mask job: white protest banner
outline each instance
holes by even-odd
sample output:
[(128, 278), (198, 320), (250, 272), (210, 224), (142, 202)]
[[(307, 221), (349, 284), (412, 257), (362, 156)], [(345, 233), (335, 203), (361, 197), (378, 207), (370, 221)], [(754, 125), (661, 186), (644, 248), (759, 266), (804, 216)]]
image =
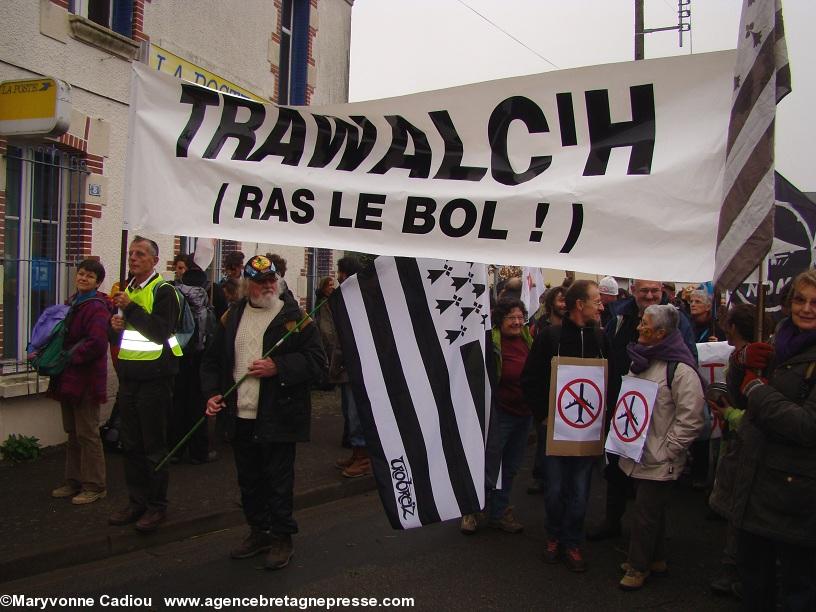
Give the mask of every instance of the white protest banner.
[(555, 401), (551, 408), (549, 417), (553, 420), (553, 439), (557, 441), (584, 442), (593, 442), (598, 440), (603, 429), (603, 419), (605, 388), (605, 369), (603, 365), (567, 365), (559, 362), (557, 369)]
[[(726, 342), (711, 342), (696, 344), (698, 355), (698, 370), (703, 380), (707, 385), (716, 382), (725, 382), (725, 373), (729, 358), (734, 348)], [(705, 409), (709, 411), (712, 424), (710, 438), (718, 438), (722, 436), (722, 424), (719, 419), (706, 404)]]
[(652, 381), (624, 375), (605, 445), (605, 451), (640, 462), (659, 385)]
[(341, 249), (383, 254), (566, 269), (634, 277), (697, 281), (711, 279), (734, 63), (733, 52), (718, 52), (573, 69), (513, 78), (376, 101), (320, 107), (277, 107), (197, 86), (138, 64), (133, 64), (124, 225), (130, 230)]

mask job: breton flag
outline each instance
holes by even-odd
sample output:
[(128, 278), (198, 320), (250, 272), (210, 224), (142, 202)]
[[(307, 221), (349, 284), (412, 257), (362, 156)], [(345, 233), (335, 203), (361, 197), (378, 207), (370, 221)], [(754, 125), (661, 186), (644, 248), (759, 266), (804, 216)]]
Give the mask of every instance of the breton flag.
[(441, 260), (379, 256), (369, 268), (345, 280), (329, 301), (343, 346), (344, 361), (352, 383), (380, 496), (392, 526), (397, 529), (412, 528), (473, 513), (484, 507), (486, 448), (490, 419), (490, 387), (485, 364), (486, 331), (490, 329), (490, 308), (485, 265)]
[(776, 105), (791, 89), (790, 73), (784, 36), (781, 0), (743, 0), (731, 117), (729, 126), (723, 187), (724, 199), (719, 220), (714, 279), (720, 287), (733, 291), (757, 266), (771, 247), (773, 239), (774, 176), (774, 126)]

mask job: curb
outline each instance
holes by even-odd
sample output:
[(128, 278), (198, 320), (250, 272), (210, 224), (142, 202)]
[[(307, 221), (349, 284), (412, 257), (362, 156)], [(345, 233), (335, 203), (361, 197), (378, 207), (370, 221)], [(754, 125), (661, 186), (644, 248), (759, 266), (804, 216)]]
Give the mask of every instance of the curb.
[[(243, 511), (238, 508), (220, 510), (198, 515), (189, 515), (178, 520), (169, 519), (155, 534), (141, 535), (129, 527), (109, 527), (110, 533), (91, 539), (86, 538), (63, 541), (60, 545), (21, 557), (0, 560), (0, 584), (67, 567), (97, 561), (119, 555), (150, 548), (237, 526), (244, 523)], [(346, 480), (305, 490), (294, 495), (294, 509), (300, 510), (377, 490), (373, 475), (352, 480)]]

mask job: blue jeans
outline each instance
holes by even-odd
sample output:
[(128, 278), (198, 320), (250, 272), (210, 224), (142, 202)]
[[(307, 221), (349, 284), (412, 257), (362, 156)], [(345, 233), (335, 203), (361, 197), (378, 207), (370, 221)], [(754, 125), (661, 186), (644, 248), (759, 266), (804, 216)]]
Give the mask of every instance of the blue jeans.
[(545, 462), (546, 483), (545, 494), (545, 504), (547, 515), (546, 525), (549, 538), (559, 541), (566, 549), (578, 547), (584, 541), (584, 523), (588, 502), (592, 468), (595, 457), (573, 457), (547, 456)]
[(509, 504), (513, 480), (522, 462), (528, 438), (532, 417), (513, 415), (497, 409), (501, 454), (501, 488), (494, 490), (489, 497), (488, 504), (489, 519), (500, 519), (504, 513)]
[(536, 423), (537, 440), (534, 464), (532, 472), (533, 479), (544, 485), (546, 481), (546, 472), (545, 468), (546, 454), (547, 430), (547, 425), (540, 422)]
[(365, 447), (366, 444), (361, 423), (350, 383), (345, 383), (340, 385), (341, 393), (341, 408), (347, 423), (348, 436), (349, 442), (352, 447)]

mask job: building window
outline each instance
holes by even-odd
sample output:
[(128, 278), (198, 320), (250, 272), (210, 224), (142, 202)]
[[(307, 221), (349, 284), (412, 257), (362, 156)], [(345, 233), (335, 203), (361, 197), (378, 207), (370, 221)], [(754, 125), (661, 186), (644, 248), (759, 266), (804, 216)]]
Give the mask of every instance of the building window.
[(133, 0), (70, 0), (70, 11), (100, 25), (130, 38), (132, 34)]
[(68, 157), (55, 148), (9, 146), (6, 157), (6, 208), (4, 221), (3, 296), (3, 360), (23, 362), (31, 330), (38, 317), (46, 307), (65, 300), (68, 292), (68, 274), (66, 256), (66, 210), (74, 173), (68, 169)]
[(278, 89), (278, 104), (287, 105), (302, 105), (306, 103), (306, 90), (308, 71), (308, 41), (310, 0), (283, 0), (281, 8), (281, 36)]

